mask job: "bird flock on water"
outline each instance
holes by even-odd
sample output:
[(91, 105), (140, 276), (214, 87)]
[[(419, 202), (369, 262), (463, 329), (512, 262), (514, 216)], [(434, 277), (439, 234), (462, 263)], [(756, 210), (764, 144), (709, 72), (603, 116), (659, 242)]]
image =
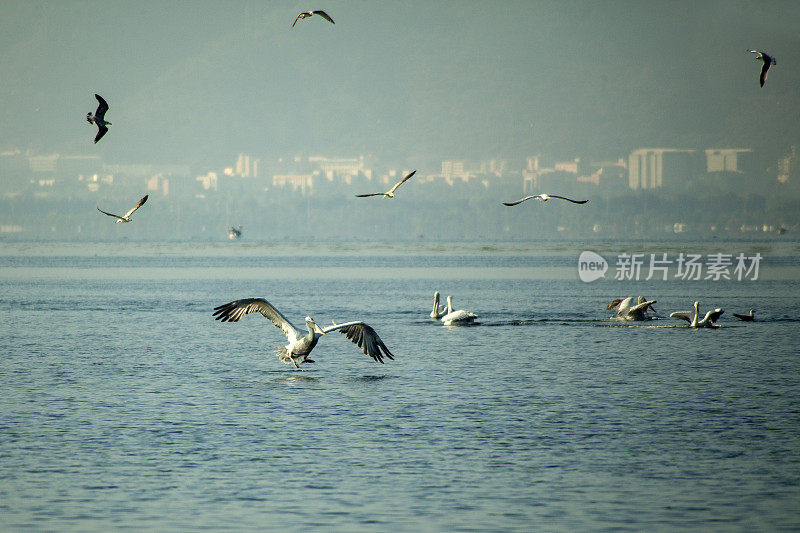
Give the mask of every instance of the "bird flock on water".
[[(315, 363), (307, 357), (323, 336), (338, 330), (376, 362), (383, 363), (385, 358), (391, 360), (395, 358), (376, 331), (366, 323), (359, 321), (341, 323), (322, 328), (309, 315), (305, 319), (307, 333), (300, 331), (264, 298), (243, 298), (215, 307), (212, 316), (220, 322), (237, 322), (245, 315), (257, 312), (274, 323), (286, 336), (288, 343), (277, 347), (276, 355), (282, 362), (292, 365), (299, 370), (302, 363)], [(614, 320), (629, 321), (641, 321), (654, 319), (656, 301), (640, 296), (615, 299), (608, 304), (607, 310), (615, 310)], [(446, 326), (473, 325), (477, 324), (478, 315), (464, 309), (453, 310), (452, 296), (446, 296), (447, 305), (440, 305), (440, 294), (436, 290), (430, 318)], [(688, 322), (690, 328), (718, 328), (717, 322), (724, 311), (718, 307), (709, 311), (700, 319), (699, 302), (695, 300), (692, 311), (678, 311), (671, 313), (670, 317)], [(98, 143), (107, 133), (112, 123), (104, 119), (110, 107), (101, 95), (95, 94), (98, 105), (94, 113), (87, 113), (86, 121), (99, 128), (93, 142)], [(502, 202), (504, 206), (512, 207), (532, 199), (545, 202), (551, 199), (558, 199), (575, 204), (586, 204), (589, 200), (577, 200), (554, 194), (539, 193), (509, 202)], [(764, 87), (770, 67), (776, 64), (775, 58), (761, 50), (749, 50), (762, 65), (759, 76), (759, 86)], [(413, 170), (392, 186), (388, 191), (354, 195), (359, 198), (370, 197), (394, 198), (398, 188), (415, 175), (417, 171)], [(101, 213), (114, 218), (116, 223), (130, 223), (132, 214), (145, 204), (149, 195), (145, 195), (135, 206), (121, 216), (97, 208)], [(323, 10), (301, 11), (292, 22), (292, 29), (300, 21), (317, 16), (335, 25), (333, 18)], [(748, 314), (733, 314), (738, 320), (754, 322), (754, 310), (750, 309)], [(231, 229), (232, 239), (241, 236), (241, 227)]]

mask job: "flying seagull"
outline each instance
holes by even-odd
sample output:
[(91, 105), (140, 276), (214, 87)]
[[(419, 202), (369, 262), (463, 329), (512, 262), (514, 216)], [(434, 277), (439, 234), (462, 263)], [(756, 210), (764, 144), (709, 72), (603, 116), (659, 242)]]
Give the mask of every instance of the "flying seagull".
[(751, 308), (749, 311), (749, 314), (741, 314), (733, 313), (733, 316), (742, 321), (754, 321), (754, 309)]
[(776, 64), (776, 60), (765, 52), (756, 50), (749, 50), (749, 52), (757, 55), (755, 58), (756, 61), (762, 61), (763, 65), (761, 71), (759, 81), (762, 88), (765, 83), (767, 77), (767, 73), (771, 65)]
[(147, 201), (149, 195), (145, 195), (144, 197), (140, 199), (136, 206), (129, 210), (124, 216), (120, 216), (100, 210), (97, 206), (98, 211), (112, 217), (116, 218), (116, 223), (126, 223), (131, 222), (130, 216), (138, 209)]
[(314, 15), (319, 15), (333, 24), (336, 24), (333, 20), (328, 14), (321, 10), (309, 10), (311, 11), (302, 12), (298, 14), (292, 25), (292, 29), (298, 20), (303, 19), (310, 17)]
[(315, 363), (307, 357), (316, 345), (322, 335), (338, 330), (355, 344), (362, 348), (364, 354), (383, 364), (384, 356), (393, 360), (393, 356), (376, 332), (372, 327), (360, 321), (356, 321), (333, 325), (323, 329), (319, 327), (309, 315), (304, 319), (309, 333), (304, 334), (296, 328), (275, 308), (267, 300), (260, 298), (247, 298), (230, 302), (214, 308), (215, 319), (224, 322), (236, 322), (244, 315), (255, 312), (259, 312), (271, 321), (284, 332), (288, 341), (287, 345), (277, 347), (276, 356), (286, 364), (292, 364), (299, 370), (299, 363)]
[(509, 206), (513, 206), (521, 203), (527, 200), (531, 199), (535, 199), (544, 202), (552, 198), (556, 198), (568, 201), (573, 203), (580, 204), (584, 204), (588, 202), (588, 200), (575, 200), (567, 198), (562, 196), (544, 194), (531, 195), (514, 202), (503, 202), (504, 205)]
[(108, 130), (107, 126), (112, 124), (109, 122), (105, 121), (104, 117), (109, 108), (107, 103), (99, 94), (94, 94), (99, 103), (94, 116), (91, 112), (87, 113), (87, 121), (91, 124), (95, 124), (98, 128), (98, 132), (93, 143), (96, 143), (105, 135)]
[(382, 196), (386, 198), (392, 198), (395, 196), (394, 193), (398, 187), (413, 176), (417, 172), (414, 170), (393, 186), (389, 191), (381, 193), (377, 193), (365, 194), (356, 195), (356, 197), (361, 197)]

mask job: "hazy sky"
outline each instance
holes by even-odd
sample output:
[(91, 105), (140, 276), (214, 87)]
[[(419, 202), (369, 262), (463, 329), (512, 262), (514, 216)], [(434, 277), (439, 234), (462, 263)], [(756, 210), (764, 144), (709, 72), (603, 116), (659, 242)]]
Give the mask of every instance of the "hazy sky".
[[(515, 157), (538, 153), (562, 157), (617, 157), (639, 147), (748, 147), (778, 151), (800, 140), (800, 2), (781, 2), (632, 2), (352, 1), (181, 1), (0, 1), (0, 147), (101, 155), (107, 163), (187, 163), (198, 169), (232, 161), (240, 150), (271, 158), (289, 154), (339, 156), (370, 154), (409, 166), (445, 158)], [(95, 132), (83, 117), (96, 106), (95, 91), (109, 100), (111, 132), (96, 146), (91, 143)], [(763, 48), (778, 59), (764, 88), (758, 86), (759, 65), (746, 50)], [(298, 11), (323, 8), (336, 20), (335, 26), (315, 16), (289, 28)]]

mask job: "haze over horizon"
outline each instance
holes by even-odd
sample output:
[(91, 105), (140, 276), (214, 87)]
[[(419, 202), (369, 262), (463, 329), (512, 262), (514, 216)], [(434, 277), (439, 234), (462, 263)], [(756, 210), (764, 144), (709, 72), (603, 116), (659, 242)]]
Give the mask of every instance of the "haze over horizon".
[[(777, 156), (800, 142), (799, 4), (788, 2), (672, 2), (665, 4), (629, 2), (429, 2), (381, 3), (329, 1), (311, 4), (295, 2), (194, 2), (190, 4), (146, 2), (6, 2), (0, 26), (0, 122), (0, 149), (31, 149), (41, 153), (98, 154), (108, 163), (186, 163), (196, 169), (217, 165), (240, 151), (275, 158), (289, 154), (339, 156), (370, 154), (414, 167), (444, 158), (519, 157), (539, 153), (559, 157), (617, 157), (639, 147), (745, 147)], [(111, 132), (96, 146), (91, 142), (95, 132), (83, 119), (96, 106), (95, 91), (110, 103)], [(764, 49), (778, 59), (764, 88), (758, 86), (759, 68), (748, 49)], [(298, 11), (324, 8), (336, 21), (335, 26), (316, 16), (290, 27)]]

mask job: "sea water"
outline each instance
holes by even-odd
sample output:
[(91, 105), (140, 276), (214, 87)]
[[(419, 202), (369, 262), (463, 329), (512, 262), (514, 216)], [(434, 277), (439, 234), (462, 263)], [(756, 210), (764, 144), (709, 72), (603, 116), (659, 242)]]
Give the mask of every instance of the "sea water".
[[(764, 260), (759, 280), (578, 280), (577, 262), (582, 243), (275, 245), (235, 242), (216, 244), (91, 243), (87, 244), (0, 244), (0, 530), (311, 530), (381, 531), (452, 530), (795, 530), (800, 528), (800, 282), (797, 246), (728, 245), (761, 250)], [(278, 361), (274, 348), (287, 342), (281, 331), (256, 312), (237, 323), (219, 323), (212, 318), (212, 307), (244, 297), (265, 297), (300, 329), (307, 314), (322, 325), (359, 319), (374, 327), (396, 358), (379, 365), (336, 332), (321, 339), (301, 373)], [(604, 307), (612, 298), (641, 295), (657, 300), (658, 321), (619, 324)], [(480, 317), (474, 327), (445, 327), (428, 318), (435, 290)], [(704, 309), (724, 307), (719, 329), (692, 330), (667, 315), (674, 310), (690, 310), (696, 298)], [(755, 323), (737, 322), (731, 313), (757, 309)], [(593, 245), (601, 253), (627, 249), (620, 243)], [(673, 252), (677, 244), (653, 247), (653, 251)]]

